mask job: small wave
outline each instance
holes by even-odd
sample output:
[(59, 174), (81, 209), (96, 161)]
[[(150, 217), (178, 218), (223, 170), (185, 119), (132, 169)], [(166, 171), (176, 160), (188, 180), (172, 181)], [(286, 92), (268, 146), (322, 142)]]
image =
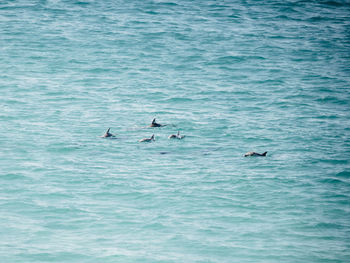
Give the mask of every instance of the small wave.
[(328, 102), (331, 103), (339, 104), (344, 105), (348, 104), (348, 101), (343, 99), (338, 98), (334, 96), (325, 96), (327, 97), (323, 97), (316, 100), (317, 102), (328, 103)]
[(73, 4), (78, 5), (82, 5), (80, 6), (88, 5), (91, 3), (87, 1), (77, 1)]
[(160, 31), (158, 32), (147, 32), (143, 33), (143, 36), (150, 38), (148, 39), (153, 39), (160, 38), (167, 34), (168, 33), (164, 31)]
[(148, 10), (149, 11), (144, 11), (144, 13), (152, 15), (158, 15), (159, 13), (154, 11)]
[(317, 119), (322, 119), (320, 120), (327, 119), (336, 119), (340, 117), (336, 115), (323, 115), (321, 116), (314, 117)]
[(304, 4), (312, 4), (316, 3), (320, 5), (328, 6), (337, 7), (349, 6), (349, 3), (346, 1), (315, 1), (305, 0), (301, 0), (294, 3), (297, 5)]
[(178, 6), (178, 4), (173, 2), (161, 2), (158, 4), (165, 6)]
[(349, 161), (345, 159), (341, 160), (342, 159), (335, 160), (337, 159), (320, 159), (322, 160), (317, 160), (324, 163), (337, 164), (345, 164), (349, 163)]
[(55, 146), (50, 147), (47, 149), (49, 152), (60, 153), (65, 153), (75, 151), (81, 148), (80, 146), (76, 145), (65, 145), (59, 146), (61, 145), (57, 145)]
[(174, 98), (167, 99), (166, 102), (191, 102), (194, 101), (190, 98), (178, 97), (172, 97)]
[(338, 224), (334, 223), (330, 223), (322, 222), (315, 225), (315, 228), (322, 229), (328, 229), (326, 230), (333, 229), (343, 229), (344, 227), (345, 226)]
[(320, 16), (314, 16), (310, 18), (309, 17), (308, 21), (313, 22), (317, 22), (325, 20), (327, 20), (327, 18)]
[(336, 174), (337, 177), (348, 178), (350, 178), (350, 171), (349, 170), (345, 170)]
[(276, 17), (276, 19), (283, 20), (288, 20), (288, 21), (292, 19), (288, 16), (286, 15), (280, 15)]
[(246, 56), (221, 56), (223, 57), (219, 57), (207, 63), (209, 65), (222, 65), (224, 63), (237, 63), (242, 62), (246, 60)]
[(337, 1), (322, 1), (321, 4), (331, 6), (340, 7), (345, 6), (349, 6), (349, 3), (345, 3), (344, 1), (344, 3)]
[(320, 181), (323, 183), (330, 184), (346, 184), (348, 183), (340, 179), (334, 178), (326, 178)]
[(113, 72), (114, 70), (115, 69), (107, 68), (93, 68), (85, 70), (85, 72), (90, 73), (100, 73)]
[(6, 174), (0, 177), (3, 179), (10, 180), (26, 179), (27, 177), (23, 175), (19, 174), (11, 173), (7, 173), (9, 174)]

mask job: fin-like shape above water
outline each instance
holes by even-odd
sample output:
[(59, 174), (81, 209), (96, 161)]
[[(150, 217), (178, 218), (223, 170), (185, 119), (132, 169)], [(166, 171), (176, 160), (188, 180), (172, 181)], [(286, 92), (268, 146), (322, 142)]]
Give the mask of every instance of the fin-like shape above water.
[(104, 135), (101, 137), (105, 138), (112, 137), (116, 137), (108, 131), (110, 131), (110, 128), (108, 128), (108, 129)]
[(156, 123), (156, 119), (155, 117), (152, 121), (151, 125), (148, 127), (162, 127), (167, 125), (161, 125), (163, 124)]
[(154, 137), (154, 133), (150, 138), (144, 138), (138, 141), (141, 142), (150, 142), (155, 141)]

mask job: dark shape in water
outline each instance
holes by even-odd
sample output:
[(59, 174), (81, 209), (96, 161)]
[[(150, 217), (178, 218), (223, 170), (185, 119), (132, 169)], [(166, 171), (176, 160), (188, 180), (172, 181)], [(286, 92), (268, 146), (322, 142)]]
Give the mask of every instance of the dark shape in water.
[(254, 152), (247, 152), (244, 156), (244, 157), (253, 156), (266, 156), (267, 152), (262, 153), (262, 154)]
[(152, 121), (151, 125), (148, 127), (162, 127), (167, 125), (161, 125), (163, 124), (156, 123), (156, 119), (155, 117)]
[(106, 138), (111, 137), (116, 137), (108, 131), (110, 131), (110, 128), (108, 128), (108, 129), (104, 135), (100, 137)]

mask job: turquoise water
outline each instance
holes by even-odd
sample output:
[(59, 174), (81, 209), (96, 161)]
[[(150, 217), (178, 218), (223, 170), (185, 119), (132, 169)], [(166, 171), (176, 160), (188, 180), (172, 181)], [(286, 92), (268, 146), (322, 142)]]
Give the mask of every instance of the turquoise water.
[[(184, 1), (140, 1), (8, 0), (0, 2), (0, 186), (0, 262), (350, 262), (350, 3), (346, 1)], [(244, 158), (247, 151), (268, 152), (265, 158)], [(167, 140), (168, 136), (178, 131), (187, 136), (182, 140)], [(146, 128), (153, 118), (167, 126), (160, 128)], [(113, 140), (100, 138), (109, 127), (116, 136)], [(150, 137), (154, 132), (156, 142), (139, 144), (138, 139)]]

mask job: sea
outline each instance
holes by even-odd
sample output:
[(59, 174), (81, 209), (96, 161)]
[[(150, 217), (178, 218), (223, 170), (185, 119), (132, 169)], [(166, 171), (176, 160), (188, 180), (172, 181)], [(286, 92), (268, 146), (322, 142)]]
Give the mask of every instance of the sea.
[[(101, 0), (0, 0), (0, 263), (34, 262), (143, 263), (350, 262), (350, 0)], [(266, 157), (243, 157), (249, 151), (267, 152)], [(156, 139), (150, 143), (138, 142), (143, 138), (150, 138), (153, 133)], [(178, 132), (185, 138), (172, 140), (167, 137)], [(149, 127), (154, 117), (163, 127)], [(108, 128), (115, 137), (102, 138)]]

